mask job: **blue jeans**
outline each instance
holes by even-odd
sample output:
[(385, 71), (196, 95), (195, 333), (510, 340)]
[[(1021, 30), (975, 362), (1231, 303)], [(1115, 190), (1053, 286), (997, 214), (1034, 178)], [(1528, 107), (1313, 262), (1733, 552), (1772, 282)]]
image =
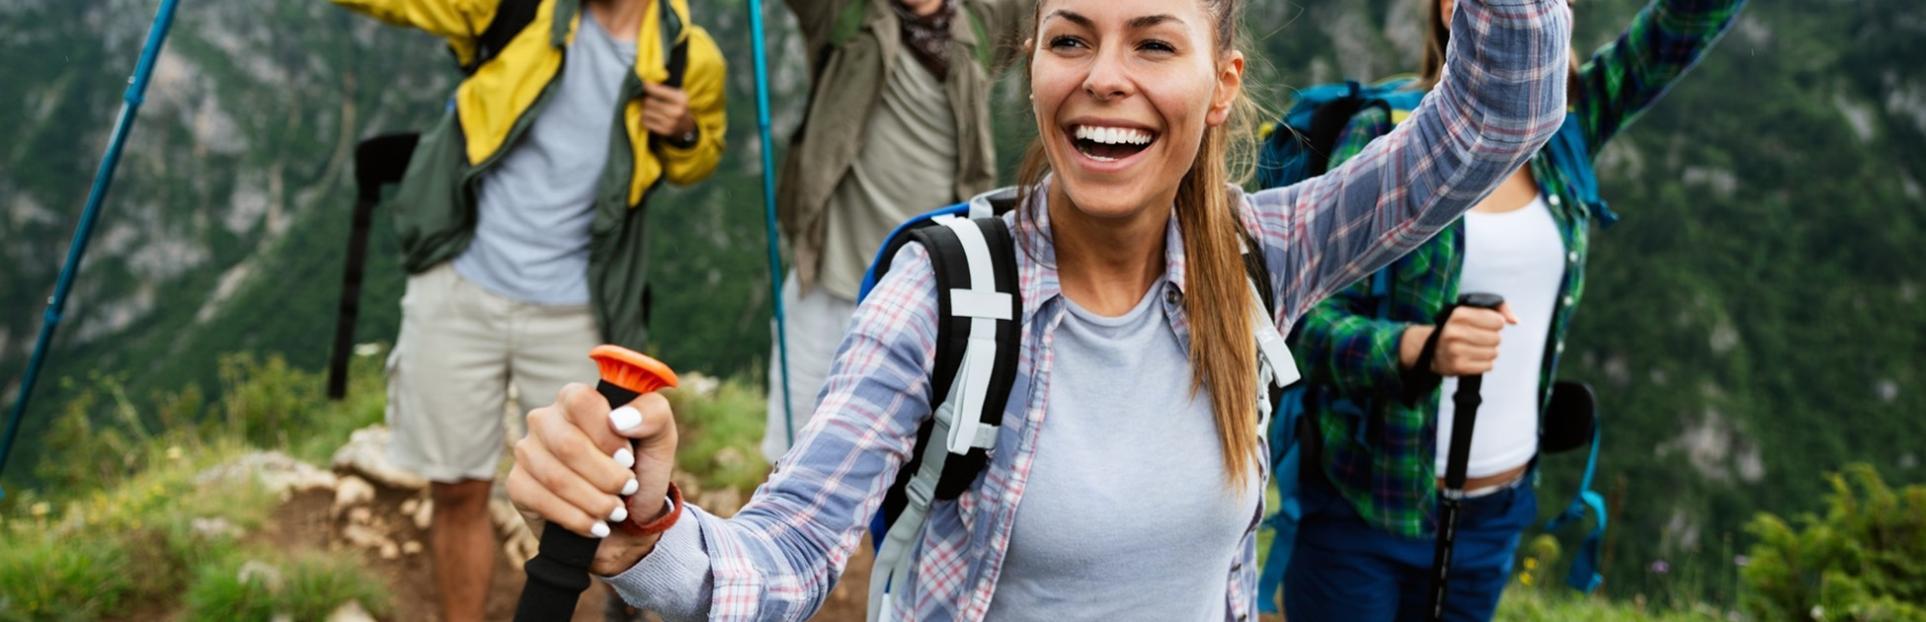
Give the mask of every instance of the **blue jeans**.
[[(1305, 477), (1300, 492), (1303, 514), (1284, 584), (1286, 618), (1294, 622), (1341, 621), (1374, 622), (1429, 620), (1433, 583), (1431, 575), (1436, 545), (1435, 537), (1406, 538), (1370, 526), (1320, 473)], [(1522, 531), (1536, 519), (1536, 497), (1529, 482), (1509, 489), (1463, 502), (1449, 579), (1443, 619), (1454, 621), (1490, 621), (1509, 576)]]

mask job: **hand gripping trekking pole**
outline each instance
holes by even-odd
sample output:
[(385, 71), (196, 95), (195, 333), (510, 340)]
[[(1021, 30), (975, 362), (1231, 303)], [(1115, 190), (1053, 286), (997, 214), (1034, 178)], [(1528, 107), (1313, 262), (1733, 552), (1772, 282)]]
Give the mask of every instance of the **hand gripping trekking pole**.
[[(1453, 400), (1454, 407), (1452, 432), (1448, 452), (1444, 486), (1438, 493), (1438, 528), (1433, 570), (1434, 584), (1431, 621), (1442, 620), (1447, 591), (1447, 584), (1467, 476), (1469, 454), (1478, 408), (1481, 403), (1482, 375), (1460, 376)], [(1456, 307), (1469, 307), (1495, 310), (1503, 304), (1503, 298), (1494, 294), (1468, 293), (1461, 296), (1454, 308), (1446, 310), (1438, 324), (1438, 331), (1443, 331), (1445, 322)]]
[[(527, 580), (514, 619), (520, 622), (570, 619), (582, 592), (589, 584), (588, 569), (601, 540), (580, 535), (551, 523), (544, 528), (537, 555), (525, 565)], [(676, 386), (678, 381), (674, 372), (664, 364), (652, 358), (617, 346), (603, 345), (593, 349), (589, 355), (600, 367), (600, 379), (596, 388), (612, 408), (627, 404), (643, 394)]]

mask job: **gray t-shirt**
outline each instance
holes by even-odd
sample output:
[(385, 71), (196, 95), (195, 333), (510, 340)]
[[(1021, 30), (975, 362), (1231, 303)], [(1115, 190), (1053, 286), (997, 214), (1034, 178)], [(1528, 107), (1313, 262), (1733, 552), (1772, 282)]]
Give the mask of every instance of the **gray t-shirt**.
[(519, 142), (480, 181), (477, 225), (473, 242), (454, 261), (454, 269), (466, 279), (494, 293), (523, 302), (547, 305), (578, 305), (590, 303), (587, 269), (594, 196), (607, 159), (611, 129), (616, 118), (621, 87), (637, 56), (634, 40), (617, 41), (585, 10), (550, 98)]
[(1079, 620), (1222, 620), (1225, 616), (1225, 594), (1243, 534), (1256, 512), (1258, 478), (1254, 475), (1241, 491), (1230, 490), (1208, 392), (1190, 392), (1191, 365), (1167, 318), (1166, 293), (1171, 286), (1160, 280), (1136, 307), (1121, 317), (1101, 317), (1064, 298), (1067, 310), (1053, 340), (1049, 402), (1027, 485), (1019, 504), (1009, 546), (987, 620), (1057, 619), (1069, 611)]
[(922, 66), (905, 45), (887, 75), (876, 107), (865, 130), (863, 146), (830, 198), (819, 277), (822, 288), (846, 300), (855, 300), (865, 271), (889, 232), (909, 218), (954, 202), (957, 150), (957, 122), (943, 80)]

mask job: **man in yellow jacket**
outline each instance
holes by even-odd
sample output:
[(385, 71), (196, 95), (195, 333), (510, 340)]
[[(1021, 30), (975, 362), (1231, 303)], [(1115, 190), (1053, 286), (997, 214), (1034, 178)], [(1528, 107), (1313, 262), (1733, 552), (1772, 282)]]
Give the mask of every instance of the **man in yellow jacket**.
[[(644, 215), (649, 191), (663, 181), (688, 185), (709, 176), (721, 158), (725, 132), (724, 59), (707, 33), (690, 20), (687, 0), (333, 0), (346, 8), (443, 37), (467, 75), (455, 92), (448, 114), (422, 137), (392, 203), (408, 277), (400, 335), (389, 363), (390, 460), (431, 480), (434, 509), (431, 543), (444, 620), (480, 620), (497, 550), (487, 509), (504, 436), (503, 411), (512, 385), (523, 412), (548, 402), (564, 384), (597, 374), (585, 353), (597, 343), (643, 346), (648, 300)], [(612, 514), (622, 505), (611, 496)]]

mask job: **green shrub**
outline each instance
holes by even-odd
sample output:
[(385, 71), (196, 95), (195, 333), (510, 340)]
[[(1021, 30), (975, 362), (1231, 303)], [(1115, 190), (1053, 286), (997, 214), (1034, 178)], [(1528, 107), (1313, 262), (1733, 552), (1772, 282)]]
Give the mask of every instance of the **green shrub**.
[(766, 478), (768, 467), (758, 446), (765, 430), (766, 401), (764, 392), (745, 380), (733, 379), (720, 383), (712, 393), (699, 398), (687, 390), (667, 391), (678, 422), (680, 432), (677, 466), (711, 489), (733, 489), (749, 493)]
[(130, 554), (120, 538), (78, 538), (68, 541), (46, 536), (39, 526), (12, 521), (6, 534), (0, 534), (0, 621), (96, 619), (107, 613), (118, 611), (135, 591), (134, 576), (130, 571)]
[(242, 619), (266, 620), (282, 614), (293, 620), (321, 620), (344, 603), (357, 602), (375, 614), (386, 611), (387, 595), (378, 580), (352, 560), (321, 555), (299, 555), (283, 560), (274, 556), (258, 557), (237, 554), (200, 567), (185, 595), (185, 619), (217, 621)]
[(1823, 517), (1806, 514), (1795, 519), (1798, 528), (1775, 515), (1760, 513), (1747, 528), (1760, 540), (1751, 548), (1750, 561), (1742, 573), (1748, 588), (1741, 602), (1750, 613), (1763, 620), (1926, 620), (1926, 486), (1909, 486), (1897, 492), (1888, 486), (1870, 465), (1856, 464), (1828, 477), (1831, 490), (1826, 499), (1827, 511)]

